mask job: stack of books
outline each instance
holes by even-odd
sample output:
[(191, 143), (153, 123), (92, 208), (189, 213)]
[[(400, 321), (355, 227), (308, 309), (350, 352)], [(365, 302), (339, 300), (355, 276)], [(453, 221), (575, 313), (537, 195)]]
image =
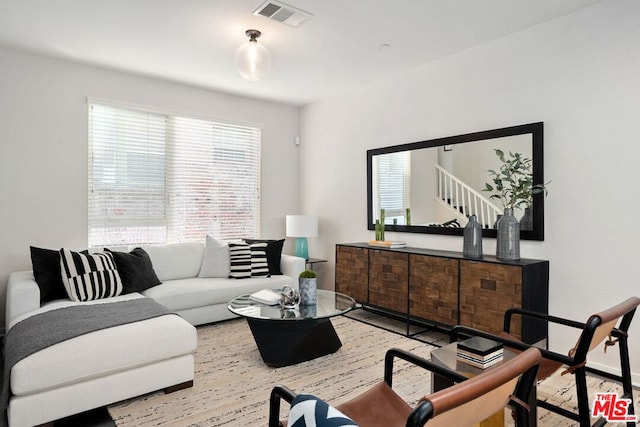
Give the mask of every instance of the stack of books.
[(458, 361), (462, 362), (481, 369), (485, 369), (499, 363), (503, 360), (503, 344), (499, 342), (480, 337), (474, 337), (457, 343), (457, 348), (456, 357)]
[(407, 246), (406, 242), (392, 241), (384, 241), (372, 240), (368, 242), (370, 246), (374, 246), (390, 248), (403, 248)]

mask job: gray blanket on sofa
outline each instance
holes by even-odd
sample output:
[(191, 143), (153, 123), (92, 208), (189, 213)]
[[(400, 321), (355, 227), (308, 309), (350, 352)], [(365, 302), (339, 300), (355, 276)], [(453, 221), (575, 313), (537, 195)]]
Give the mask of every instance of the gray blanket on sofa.
[[(4, 360), (2, 392), (0, 396), (0, 410), (4, 412), (8, 406), (10, 394), (10, 373), (13, 366), (24, 358), (50, 346), (91, 332), (157, 317), (171, 313), (167, 308), (148, 298), (130, 300), (107, 303), (79, 305), (56, 309), (38, 314), (27, 318), (19, 322), (9, 329), (4, 340)], [(5, 414), (3, 413), (0, 422), (6, 422)]]

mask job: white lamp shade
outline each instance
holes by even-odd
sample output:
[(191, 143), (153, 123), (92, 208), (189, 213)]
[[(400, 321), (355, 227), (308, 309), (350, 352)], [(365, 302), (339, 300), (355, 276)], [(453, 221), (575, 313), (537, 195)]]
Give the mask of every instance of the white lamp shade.
[(266, 47), (256, 41), (247, 41), (238, 47), (235, 54), (235, 64), (240, 75), (247, 80), (254, 81), (260, 80), (266, 73), (270, 67), (270, 54)]
[(287, 237), (315, 237), (318, 233), (318, 221), (316, 216), (300, 215), (286, 215), (286, 233)]

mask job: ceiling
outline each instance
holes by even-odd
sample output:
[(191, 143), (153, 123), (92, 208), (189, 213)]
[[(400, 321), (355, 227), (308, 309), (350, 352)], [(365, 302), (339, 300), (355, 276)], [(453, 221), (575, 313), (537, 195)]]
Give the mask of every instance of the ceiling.
[[(286, 3), (311, 13), (314, 17), (297, 27), (292, 27), (252, 13), (264, 0), (0, 0), (0, 46), (188, 84), (233, 94), (297, 105), (302, 105), (473, 47), (592, 5), (600, 0), (287, 0)], [(264, 33), (259, 40), (271, 51), (271, 69), (260, 82), (246, 81), (238, 75), (233, 62), (235, 49), (247, 39), (243, 33), (250, 28), (256, 28)]]

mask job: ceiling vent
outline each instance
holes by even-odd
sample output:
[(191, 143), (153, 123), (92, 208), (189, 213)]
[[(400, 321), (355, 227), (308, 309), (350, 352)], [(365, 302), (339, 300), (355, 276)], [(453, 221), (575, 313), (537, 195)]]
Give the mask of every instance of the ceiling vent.
[(255, 15), (260, 15), (291, 26), (295, 27), (299, 25), (303, 22), (311, 18), (313, 15), (307, 12), (284, 3), (272, 0), (268, 0), (258, 7), (253, 13)]

